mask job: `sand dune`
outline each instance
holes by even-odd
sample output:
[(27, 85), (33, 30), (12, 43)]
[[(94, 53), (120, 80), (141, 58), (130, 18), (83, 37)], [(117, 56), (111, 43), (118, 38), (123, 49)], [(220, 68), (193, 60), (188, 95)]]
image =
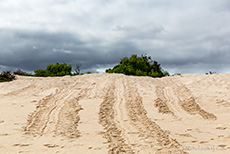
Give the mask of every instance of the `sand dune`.
[(75, 153), (80, 154), (115, 154), (119, 153), (124, 154), (188, 154), (205, 154), (209, 153), (226, 154), (230, 153), (230, 123), (229, 119), (230, 115), (230, 74), (197, 75), (193, 74), (181, 75), (157, 79), (148, 77), (135, 77), (118, 74), (90, 74), (81, 76), (51, 77), (44, 78), (36, 77), (26, 77), (18, 76), (16, 81), (5, 83), (0, 83), (0, 153), (4, 153), (15, 154), (19, 153), (26, 154), (37, 154), (41, 153), (48, 154), (71, 154)]

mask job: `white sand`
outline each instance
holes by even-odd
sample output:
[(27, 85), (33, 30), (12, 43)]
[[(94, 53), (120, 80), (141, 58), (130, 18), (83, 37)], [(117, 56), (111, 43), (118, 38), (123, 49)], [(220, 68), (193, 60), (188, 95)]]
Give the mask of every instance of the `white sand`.
[(38, 154), (42, 153), (46, 154), (94, 154), (117, 153), (139, 153), (143, 154), (156, 153), (163, 153), (161, 154), (173, 153), (208, 154), (206, 153), (225, 154), (230, 153), (230, 74), (197, 75), (193, 74), (188, 74), (180, 76), (166, 77), (159, 79), (147, 77), (135, 77), (118, 74), (91, 74), (82, 76), (50, 77), (46, 78), (17, 76), (17, 81), (0, 83), (0, 153), (9, 154), (25, 153), (32, 154)]

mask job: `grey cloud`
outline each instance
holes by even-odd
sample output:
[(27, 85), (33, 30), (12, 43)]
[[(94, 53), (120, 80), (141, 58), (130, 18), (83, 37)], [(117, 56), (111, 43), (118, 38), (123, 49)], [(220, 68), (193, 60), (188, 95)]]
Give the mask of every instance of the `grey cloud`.
[(88, 0), (80, 1), (69, 0), (31, 1), (19, 0), (13, 3), (10, 0), (0, 1), (0, 12), (2, 15), (0, 21), (0, 70), (19, 68), (30, 71), (40, 68), (45, 68), (47, 64), (59, 62), (71, 63), (73, 66), (77, 63), (83, 63), (83, 70), (97, 70), (103, 68), (110, 67), (118, 63), (121, 58), (135, 54), (140, 55), (146, 53), (159, 62), (167, 70), (180, 73), (198, 72), (202, 73), (208, 71), (212, 68), (216, 71), (230, 72), (229, 55), (230, 47), (229, 30), (230, 22), (229, 20), (230, 14), (229, 10), (230, 4), (228, 0), (213, 1), (207, 0), (182, 1), (154, 0), (135, 1), (131, 0), (124, 1), (98, 0), (92, 1)]
[[(68, 51), (75, 51), (78, 44), (84, 44), (79, 40), (70, 34), (66, 33), (57, 33), (35, 32), (9, 31), (13, 37), (9, 37), (6, 35), (1, 34), (0, 42), (2, 43), (4, 39), (5, 40), (9, 40), (8, 44), (0, 44), (4, 47), (1, 51), (2, 55), (0, 61), (2, 65), (25, 69), (30, 71), (37, 68), (42, 67), (48, 63), (52, 63), (65, 61), (69, 62), (75, 60), (80, 60), (73, 53), (59, 52), (55, 52), (54, 48), (55, 49), (62, 49), (63, 51), (67, 50)], [(8, 31), (8, 30), (4, 30), (4, 33)]]
[(163, 32), (164, 30), (165, 29), (161, 26), (159, 26), (152, 24), (147, 25), (149, 26), (142, 26), (140, 27), (128, 25), (117, 25), (112, 29), (115, 31), (122, 34), (124, 38), (125, 36), (126, 38), (127, 39), (136, 39), (140, 40), (147, 39), (154, 39), (158, 34)]
[[(92, 39), (91, 42), (86, 42), (78, 37), (68, 33), (60, 32), (54, 33), (38, 31), (28, 32), (13, 30), (15, 31), (3, 29), (5, 30), (0, 31), (1, 53), (0, 61), (0, 65), (4, 66), (8, 66), (8, 68), (18, 68), (30, 71), (41, 68), (45, 68), (49, 63), (64, 62), (74, 65), (79, 63), (83, 64), (83, 69), (89, 69), (94, 70), (103, 65), (107, 65), (116, 63), (125, 55), (129, 56), (132, 53), (138, 51), (132, 43), (126, 42), (115, 42), (108, 44), (105, 48), (100, 45), (103, 40), (99, 41), (98, 39)], [(5, 42), (4, 44), (1, 42)], [(110, 50), (107, 49), (110, 48)]]

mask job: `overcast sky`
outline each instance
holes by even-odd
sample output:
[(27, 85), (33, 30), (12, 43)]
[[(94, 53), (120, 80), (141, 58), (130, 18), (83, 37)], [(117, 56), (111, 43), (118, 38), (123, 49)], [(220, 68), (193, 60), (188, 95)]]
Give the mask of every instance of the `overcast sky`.
[(218, 73), (230, 73), (230, 0), (113, 0), (12, 0), (0, 0), (0, 71), (20, 69), (31, 72), (36, 69), (45, 69), (48, 64), (53, 64), (57, 62), (65, 62), (74, 66), (79, 63), (83, 64), (82, 69), (85, 71), (101, 72), (108, 68), (113, 66), (119, 62), (121, 58), (135, 54), (141, 55), (145, 53), (161, 64), (163, 68), (172, 74), (177, 73), (205, 73), (209, 71), (214, 71)]

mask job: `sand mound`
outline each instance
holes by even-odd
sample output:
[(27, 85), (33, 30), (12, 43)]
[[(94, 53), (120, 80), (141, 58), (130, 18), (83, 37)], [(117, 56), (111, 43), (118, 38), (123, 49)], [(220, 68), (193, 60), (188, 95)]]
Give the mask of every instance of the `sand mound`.
[(100, 154), (109, 153), (113, 154), (122, 153), (126, 154), (133, 153), (149, 154), (150, 153), (165, 154), (170, 153), (174, 154), (197, 153), (204, 154), (213, 152), (217, 153), (226, 154), (230, 152), (230, 124), (229, 120), (230, 106), (230, 74), (198, 75), (190, 74), (156, 79), (148, 77), (135, 77), (116, 74), (88, 74), (90, 75), (77, 76), (39, 78), (18, 76), (16, 81), (5, 83), (0, 83), (0, 153), (64, 153), (68, 154), (77, 153), (83, 153), (87, 154), (96, 153)]

